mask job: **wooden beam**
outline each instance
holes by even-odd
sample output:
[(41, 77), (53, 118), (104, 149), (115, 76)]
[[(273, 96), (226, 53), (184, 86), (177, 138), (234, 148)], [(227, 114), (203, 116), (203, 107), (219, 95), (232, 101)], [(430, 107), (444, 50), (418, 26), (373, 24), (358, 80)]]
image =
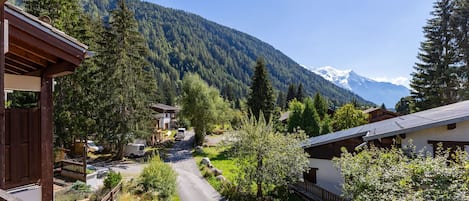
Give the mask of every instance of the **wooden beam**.
[(49, 78), (53, 78), (62, 76), (66, 75), (71, 74), (73, 73), (76, 67), (72, 64), (68, 62), (64, 61), (61, 61), (61, 62), (51, 65), (45, 69), (44, 74), (45, 76)]
[(4, 11), (4, 4), (5, 0), (0, 0), (0, 23), (2, 23), (0, 27), (0, 101), (0, 157), (0, 188), (5, 190), (6, 172), (6, 154), (5, 156), (6, 151), (5, 140), (5, 115), (4, 82), (5, 67), (4, 38), (4, 28), (3, 24), (5, 18)]
[(40, 53), (41, 51), (36, 48), (32, 47), (26, 48), (28, 46), (22, 43), (24, 42), (19, 41), (15, 41), (15, 43), (11, 42), (9, 44), (10, 49), (20, 49), (42, 59), (47, 61), (51, 63), (55, 63), (57, 62), (56, 60), (57, 58), (51, 55), (44, 53)]
[(7, 54), (6, 55), (6, 62), (12, 62), (16, 63), (13, 65), (22, 66), (23, 66), (29, 69), (30, 70), (35, 70), (44, 68), (48, 65), (46, 64), (40, 65), (27, 60), (22, 58), (17, 55), (9, 53)]
[(41, 143), (41, 176), (40, 182), (42, 190), (42, 201), (53, 201), (53, 158), (52, 160), (53, 153), (53, 149), (52, 116), (52, 106), (53, 108), (52, 99), (52, 79), (42, 75), (41, 82), (40, 102), (41, 114), (41, 135), (40, 139)]
[(6, 12), (6, 17), (9, 21), (10, 25), (10, 41), (16, 40), (23, 41), (52, 55), (56, 56), (72, 63), (78, 66), (84, 58), (85, 53), (79, 51), (73, 48), (56, 38), (52, 36), (17, 18), (13, 16)]
[(9, 50), (9, 53), (16, 55), (30, 62), (38, 64), (42, 66), (47, 66), (49, 62), (41, 57), (39, 57), (35, 54), (31, 54), (29, 51), (25, 51), (23, 48), (19, 48), (16, 46), (11, 46)]
[(27, 91), (40, 92), (41, 90), (41, 79), (40, 77), (30, 76), (21, 75), (5, 74), (4, 81), (4, 85), (5, 90), (12, 90)]

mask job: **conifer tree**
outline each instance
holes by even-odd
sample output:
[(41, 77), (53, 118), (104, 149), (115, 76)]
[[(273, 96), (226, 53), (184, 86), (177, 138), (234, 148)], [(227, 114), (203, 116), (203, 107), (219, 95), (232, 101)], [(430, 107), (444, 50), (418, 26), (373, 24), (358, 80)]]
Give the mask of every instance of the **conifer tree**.
[(304, 129), (305, 133), (310, 137), (314, 136), (318, 136), (320, 133), (320, 120), (319, 116), (315, 110), (313, 100), (310, 98), (306, 98), (304, 101), (305, 108), (302, 114), (302, 119), (301, 128)]
[(328, 106), (327, 101), (318, 93), (316, 93), (313, 100), (314, 103), (314, 107), (320, 118), (320, 119), (324, 119), (324, 118), (327, 114)]
[(304, 108), (304, 105), (300, 102), (295, 99), (293, 99), (289, 104), (289, 116), (288, 120), (287, 127), (288, 132), (294, 132), (299, 131), (296, 129), (301, 129), (302, 120), (302, 116)]
[[(55, 78), (54, 103), (54, 127), (56, 138), (56, 145), (68, 145), (71, 139), (76, 138), (84, 138), (89, 134), (96, 133), (98, 124), (96, 124), (98, 105), (96, 95), (96, 79), (92, 76), (97, 69), (95, 57), (91, 57), (86, 59), (73, 74), (63, 77)], [(76, 38), (83, 43), (89, 46), (88, 50), (92, 51), (96, 50), (102, 25), (100, 23), (93, 21), (84, 13), (79, 4), (78, 0), (28, 0), (24, 2), (27, 12), (37, 16), (48, 16), (51, 20), (51, 24), (71, 36)]]
[(297, 94), (295, 93), (297, 92), (296, 87), (294, 84), (290, 84), (288, 88), (286, 99), (286, 105), (287, 109), (288, 107), (289, 102), (296, 98)]
[(247, 104), (253, 115), (259, 120), (259, 115), (262, 110), (263, 115), (266, 120), (270, 120), (271, 115), (274, 111), (275, 107), (275, 99), (270, 81), (268, 77), (267, 71), (265, 66), (265, 62), (263, 58), (258, 58), (256, 64), (251, 84), (249, 97), (248, 98)]
[(111, 16), (109, 26), (105, 32), (103, 43), (103, 48), (100, 53), (101, 79), (100, 87), (102, 90), (103, 112), (100, 116), (108, 127), (106, 131), (109, 142), (114, 142), (117, 146), (117, 151), (116, 158), (123, 158), (123, 146), (129, 142), (137, 136), (148, 135), (151, 130), (150, 123), (152, 119), (151, 113), (151, 109), (148, 107), (150, 103), (155, 102), (156, 87), (156, 83), (148, 63), (146, 60), (149, 52), (144, 39), (138, 31), (138, 27), (133, 12), (128, 9), (125, 0), (120, 0), (116, 10), (111, 11)]
[(418, 111), (436, 107), (456, 102), (460, 98), (457, 93), (460, 89), (460, 85), (457, 73), (458, 72), (457, 65), (458, 59), (453, 35), (452, 37), (453, 29), (450, 25), (450, 21), (454, 6), (454, 0), (440, 0), (435, 3), (432, 14), (434, 18), (428, 20), (427, 25), (423, 28), (426, 40), (421, 43), (421, 50), (418, 56), (419, 62), (415, 64), (415, 71), (412, 75), (412, 79), (410, 85), (413, 89), (411, 93), (415, 101), (416, 110)]
[(454, 10), (451, 21), (453, 28), (453, 33), (456, 43), (458, 59), (458, 63), (460, 78), (462, 82), (463, 88), (461, 89), (461, 93), (462, 99), (469, 99), (469, 37), (469, 0), (455, 0), (454, 6)]
[(333, 120), (329, 117), (330, 116), (326, 114), (322, 120), (321, 125), (321, 129), (320, 133), (321, 135), (326, 134), (333, 132), (332, 121)]
[(301, 102), (303, 102), (303, 101), (305, 97), (304, 89), (303, 88), (303, 84), (300, 83), (298, 86), (298, 87), (296, 95), (296, 99)]

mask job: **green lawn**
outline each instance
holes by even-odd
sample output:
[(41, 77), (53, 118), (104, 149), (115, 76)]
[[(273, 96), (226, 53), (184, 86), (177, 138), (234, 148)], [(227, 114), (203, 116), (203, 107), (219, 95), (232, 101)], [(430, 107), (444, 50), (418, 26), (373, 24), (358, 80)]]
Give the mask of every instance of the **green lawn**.
[[(220, 146), (215, 147), (204, 147), (204, 154), (198, 154), (194, 153), (194, 157), (201, 170), (202, 174), (204, 174), (204, 168), (200, 164), (202, 158), (207, 157), (209, 158), (213, 166), (222, 171), (224, 177), (231, 182), (234, 182), (237, 176), (238, 167), (232, 158), (229, 157), (227, 151), (229, 147)], [(206, 177), (207, 181), (215, 188), (219, 191), (221, 190), (221, 183), (215, 179), (217, 178), (213, 177)]]
[[(194, 152), (194, 157), (196, 162), (200, 169), (202, 174), (213, 187), (219, 192), (223, 191), (222, 190), (221, 182), (217, 181), (214, 176), (208, 176), (205, 174), (206, 170), (200, 163), (203, 157), (207, 157), (209, 158), (213, 166), (222, 171), (223, 175), (226, 179), (232, 183), (236, 183), (237, 173), (239, 169), (233, 158), (228, 155), (229, 147), (223, 146), (219, 146), (215, 147), (203, 147), (204, 153), (202, 154), (198, 154)], [(292, 193), (286, 201), (301, 201), (302, 199)], [(253, 184), (253, 192), (255, 192), (254, 187), (255, 187)]]

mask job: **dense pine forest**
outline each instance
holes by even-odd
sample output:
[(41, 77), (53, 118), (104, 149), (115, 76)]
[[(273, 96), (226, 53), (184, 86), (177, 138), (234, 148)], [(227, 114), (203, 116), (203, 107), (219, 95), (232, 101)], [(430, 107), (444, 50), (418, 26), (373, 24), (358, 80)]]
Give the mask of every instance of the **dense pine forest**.
[[(371, 104), (355, 94), (340, 88), (302, 67), (291, 59), (270, 45), (244, 33), (220, 25), (193, 14), (178, 10), (166, 8), (158, 5), (138, 0), (128, 0), (128, 7), (135, 12), (135, 17), (139, 24), (139, 30), (144, 36), (151, 51), (149, 58), (150, 62), (156, 69), (155, 74), (162, 97), (162, 102), (173, 104), (176, 96), (180, 91), (180, 81), (186, 72), (196, 72), (209, 84), (219, 89), (224, 97), (230, 99), (244, 98), (248, 93), (248, 88), (254, 65), (257, 57), (264, 57), (268, 71), (270, 74), (273, 86), (275, 90), (286, 92), (289, 84), (303, 84), (305, 93), (311, 96), (318, 92), (327, 97), (334, 103), (338, 105), (355, 99), (362, 103)], [(108, 20), (109, 10), (116, 9), (116, 0), (80, 0), (84, 10), (95, 19)], [(17, 0), (16, 4), (21, 6), (23, 1)]]

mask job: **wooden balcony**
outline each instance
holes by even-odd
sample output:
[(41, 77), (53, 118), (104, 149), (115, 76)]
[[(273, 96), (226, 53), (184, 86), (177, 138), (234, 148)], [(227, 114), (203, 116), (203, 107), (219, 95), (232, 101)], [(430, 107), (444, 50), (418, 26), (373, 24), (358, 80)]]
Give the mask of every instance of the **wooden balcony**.
[(289, 187), (292, 189), (311, 200), (320, 201), (348, 201), (348, 200), (325, 189), (317, 185), (307, 181), (303, 181), (305, 182), (299, 182)]

